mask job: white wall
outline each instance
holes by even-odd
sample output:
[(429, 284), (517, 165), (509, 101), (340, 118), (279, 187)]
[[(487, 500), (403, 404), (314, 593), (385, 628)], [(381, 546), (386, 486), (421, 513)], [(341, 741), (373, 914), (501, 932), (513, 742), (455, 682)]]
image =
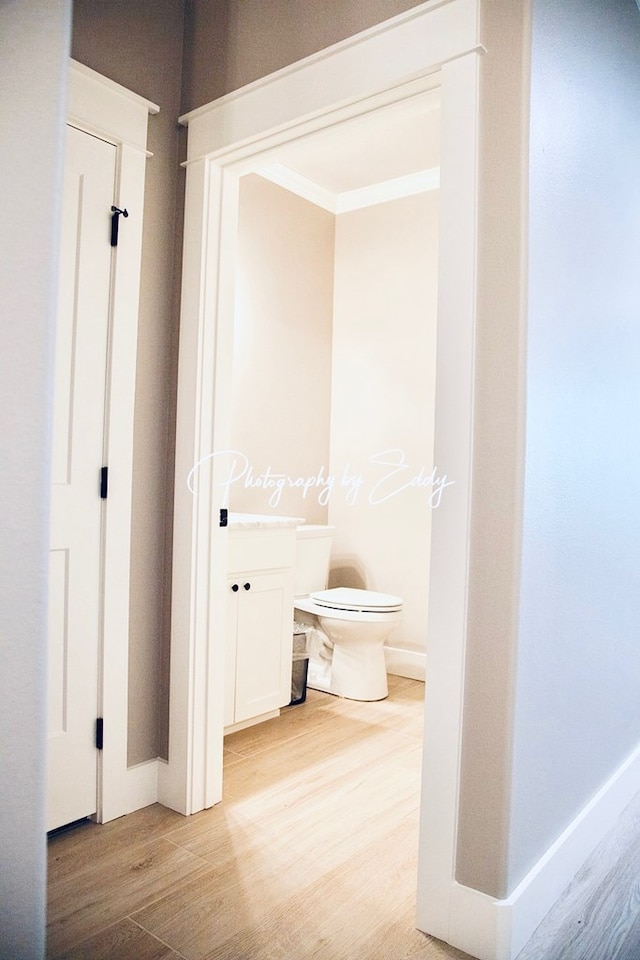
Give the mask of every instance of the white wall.
[(0, 334), (0, 603), (1, 612), (0, 731), (0, 955), (16, 960), (37, 960), (44, 955), (45, 888), (45, 786), (46, 624), (51, 375), (57, 280), (57, 256), (65, 102), (71, 12), (69, 0), (16, 0), (0, 5), (0, 132), (0, 181), (3, 185), (2, 254), (0, 261), (0, 301), (3, 307)]
[[(425, 651), (426, 633), (432, 486), (402, 488), (421, 472), (427, 478), (432, 471), (434, 414), (437, 289), (438, 192), (434, 191), (337, 216), (336, 234), (331, 437), (331, 464), (337, 483), (330, 502), (329, 521), (337, 526), (330, 584), (350, 585), (395, 594), (404, 598), (403, 621), (389, 639), (389, 644)], [(341, 485), (345, 474), (363, 479), (360, 486)]]
[(583, 0), (579, 4), (534, 0), (531, 93), (529, 310), (525, 503), (509, 863), (510, 890), (640, 742), (640, 663), (637, 628), (640, 623), (640, 538), (638, 424), (640, 420), (640, 268), (640, 180), (637, 173), (640, 150), (640, 15), (633, 0)]
[[(240, 511), (298, 516), (312, 523), (326, 522), (327, 508), (320, 501), (321, 487), (315, 487), (285, 486), (280, 493), (273, 475), (282, 473), (293, 482), (315, 476), (323, 465), (328, 469), (333, 285), (334, 219), (333, 215), (255, 174), (241, 178), (240, 185), (232, 398), (232, 447), (246, 456), (249, 464), (244, 475), (231, 488), (229, 508)], [(260, 476), (270, 471), (272, 487)]]
[[(241, 179), (233, 378), (232, 447), (247, 455), (256, 481), (267, 467), (293, 478), (317, 476), (320, 467), (335, 485), (311, 487), (304, 498), (300, 487), (285, 491), (276, 507), (268, 501), (275, 488), (246, 487), (244, 477), (233, 484), (229, 504), (233, 510), (288, 514), (337, 525), (331, 582), (396, 593), (405, 599), (402, 623), (389, 642), (407, 649), (425, 652), (432, 486), (400, 489), (421, 472), (428, 478), (432, 468), (437, 280), (438, 191), (335, 216), (255, 175)], [(363, 478), (359, 488), (343, 483), (345, 473)], [(392, 451), (373, 464), (372, 456)]]

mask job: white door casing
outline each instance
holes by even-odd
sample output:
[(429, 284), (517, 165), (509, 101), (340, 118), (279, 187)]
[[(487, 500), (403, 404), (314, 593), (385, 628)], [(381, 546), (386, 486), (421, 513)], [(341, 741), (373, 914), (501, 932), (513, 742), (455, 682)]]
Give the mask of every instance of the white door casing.
[(127, 767), (127, 706), (130, 539), (133, 444), (133, 422), (145, 172), (148, 154), (146, 149), (148, 116), (159, 111), (156, 105), (73, 60), (69, 69), (68, 125), (111, 144), (115, 152), (115, 183), (114, 204), (129, 211), (127, 221), (121, 219), (117, 252), (112, 261), (110, 280), (109, 346), (106, 355), (104, 440), (104, 464), (110, 464), (109, 496), (102, 520), (101, 562), (102, 566), (102, 642), (97, 665), (97, 708), (105, 723), (104, 747), (98, 760), (98, 791), (96, 813), (98, 821), (110, 820), (154, 801), (157, 793), (156, 762), (131, 768)]
[(485, 957), (497, 939), (493, 899), (485, 898), (477, 930), (460, 929), (467, 918), (452, 913), (461, 744), (470, 507), (476, 259), (479, 86), (479, 5), (477, 0), (430, 0), (416, 8), (190, 113), (182, 121), (188, 125), (187, 183), (178, 396), (169, 762), (160, 770), (159, 800), (184, 813), (193, 813), (222, 799), (222, 712), (224, 672), (225, 530), (217, 527), (218, 508), (225, 506), (215, 460), (193, 497), (185, 482), (193, 466), (215, 451), (227, 449), (230, 431), (230, 376), (233, 326), (235, 233), (239, 176), (264, 166), (281, 145), (439, 86), (442, 112), (438, 332), (435, 459), (455, 481), (455, 494), (433, 517), (425, 747), (425, 779), (422, 793), (418, 927), (449, 942), (478, 943)]
[(104, 407), (111, 278), (110, 212), (115, 190), (116, 146), (72, 127), (67, 127), (60, 277), (56, 332), (51, 509), (51, 541), (49, 587), (48, 690), (48, 782), (47, 827), (48, 831), (97, 812), (97, 777), (96, 720), (98, 713), (98, 661), (101, 638), (101, 534), (103, 502), (100, 497), (100, 472), (103, 461)]

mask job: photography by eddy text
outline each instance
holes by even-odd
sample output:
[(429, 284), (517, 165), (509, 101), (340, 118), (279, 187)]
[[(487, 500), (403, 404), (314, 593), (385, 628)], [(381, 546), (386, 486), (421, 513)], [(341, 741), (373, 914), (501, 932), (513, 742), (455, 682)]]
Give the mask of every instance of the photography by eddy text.
[(198, 461), (189, 473), (187, 484), (190, 491), (196, 496), (204, 467), (214, 468), (215, 484), (223, 490), (223, 506), (228, 506), (232, 488), (261, 489), (265, 494), (265, 505), (274, 508), (279, 507), (284, 491), (298, 489), (302, 500), (315, 499), (324, 507), (333, 498), (340, 496), (351, 506), (365, 502), (372, 506), (381, 504), (401, 494), (422, 490), (428, 494), (428, 504), (434, 510), (441, 505), (444, 490), (456, 482), (447, 478), (446, 472), (440, 475), (436, 466), (412, 468), (401, 448), (390, 448), (371, 455), (365, 469), (354, 469), (349, 462), (339, 471), (330, 472), (324, 464), (310, 475), (298, 476), (275, 470), (269, 465), (261, 469), (256, 468), (245, 454), (236, 450), (225, 450), (212, 453)]

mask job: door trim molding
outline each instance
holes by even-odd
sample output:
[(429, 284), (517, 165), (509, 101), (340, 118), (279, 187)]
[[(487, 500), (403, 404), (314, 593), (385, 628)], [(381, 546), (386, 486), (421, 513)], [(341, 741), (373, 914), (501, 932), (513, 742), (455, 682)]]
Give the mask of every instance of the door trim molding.
[(431, 570), (429, 639), (426, 669), (429, 680), (424, 743), (425, 771), (421, 804), (418, 899), (418, 928), (447, 941), (450, 936), (458, 812), (466, 639), (473, 405), (474, 334), (476, 301), (479, 81), (479, 3), (475, 0), (429, 0), (416, 8), (190, 113), (181, 119), (189, 127), (179, 365), (174, 534), (169, 764), (163, 765), (159, 782), (159, 801), (187, 815), (218, 802), (222, 795), (223, 597), (225, 537), (214, 522), (223, 499), (213, 460), (207, 476), (202, 473), (197, 497), (189, 492), (186, 480), (194, 464), (227, 447), (230, 431), (229, 395), (232, 342), (234, 242), (239, 177), (269, 162), (283, 144), (439, 86), (442, 112), (441, 199), (435, 459), (456, 479), (455, 495), (434, 514)]
[(67, 123), (116, 145), (116, 205), (126, 205), (131, 212), (125, 228), (120, 230), (117, 256), (113, 257), (105, 403), (104, 462), (111, 466), (110, 489), (103, 520), (102, 643), (99, 660), (98, 710), (105, 720), (104, 746), (98, 761), (97, 816), (99, 823), (108, 821), (154, 801), (157, 793), (157, 763), (144, 764), (131, 768), (127, 766), (128, 714), (129, 591), (135, 383), (145, 170), (147, 154), (147, 126), (149, 114), (158, 113), (159, 107), (78, 62), (70, 60)]

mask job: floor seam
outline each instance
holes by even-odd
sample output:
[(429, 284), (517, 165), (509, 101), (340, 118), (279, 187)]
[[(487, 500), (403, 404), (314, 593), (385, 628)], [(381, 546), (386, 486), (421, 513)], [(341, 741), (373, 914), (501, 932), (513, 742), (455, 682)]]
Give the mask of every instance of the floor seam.
[(135, 919), (134, 915), (128, 915), (126, 918), (136, 925), (138, 928), (171, 951), (182, 960), (189, 960), (189, 958), (181, 952), (151, 931), (138, 921)]

